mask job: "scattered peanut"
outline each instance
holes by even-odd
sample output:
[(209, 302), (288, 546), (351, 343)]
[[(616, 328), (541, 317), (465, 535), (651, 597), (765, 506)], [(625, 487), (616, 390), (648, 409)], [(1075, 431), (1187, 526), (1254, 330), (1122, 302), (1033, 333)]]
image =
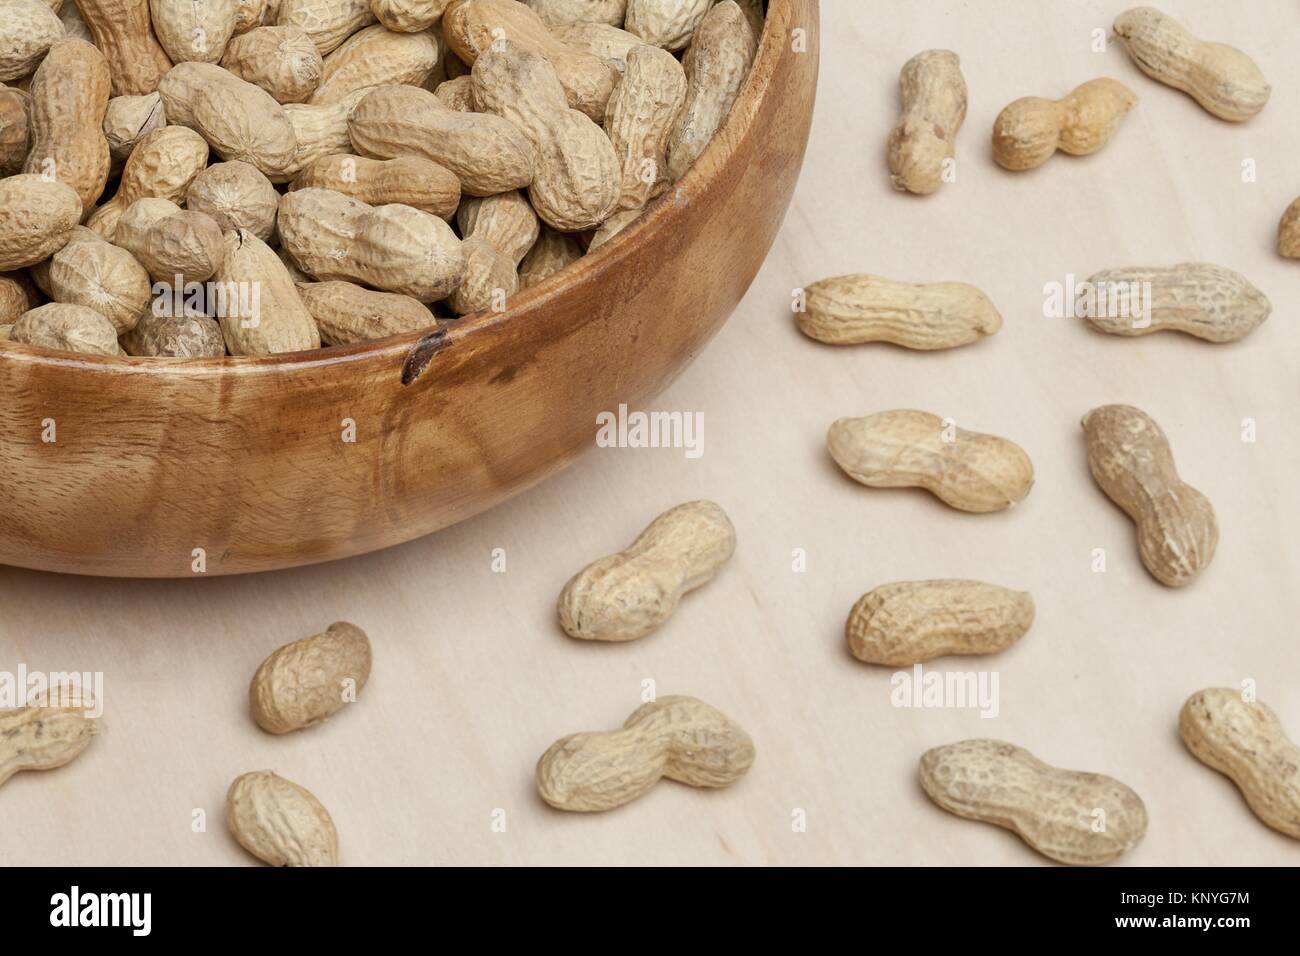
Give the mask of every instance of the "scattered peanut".
[(685, 696), (669, 696), (642, 705), (626, 721), (619, 731), (578, 733), (556, 741), (539, 760), (536, 772), (538, 791), (544, 801), (557, 809), (579, 812), (605, 811), (624, 805), (647, 793), (662, 777), (697, 787), (727, 787), (747, 773), (755, 758), (754, 745), (744, 730), (724, 714), (699, 699)]
[(1101, 149), (1113, 136), (1124, 117), (1137, 104), (1136, 96), (1123, 84), (1108, 78), (1098, 78), (1081, 84), (1061, 100), (1051, 100), (1039, 97), (1026, 97), (1009, 104), (996, 118), (993, 130), (993, 155), (998, 164), (1011, 171), (1023, 171), (1043, 165), (1058, 149), (1070, 155), (1089, 155)]
[(1284, 213), (1278, 228), (1277, 250), (1280, 255), (1289, 258), (1300, 258), (1300, 198), (1290, 204)]
[(1082, 420), (1090, 470), (1099, 488), (1135, 522), (1140, 558), (1153, 577), (1170, 588), (1190, 584), (1211, 563), (1218, 541), (1218, 528), (1213, 508), (1204, 494), (1182, 481), (1177, 472), (1167, 438), (1156, 422), (1139, 409), (1124, 405), (1108, 405), (1093, 409)]
[(1157, 81), (1187, 93), (1208, 112), (1222, 119), (1235, 122), (1247, 121), (1263, 109), (1271, 93), (1271, 87), (1256, 64), (1244, 52), (1226, 44), (1201, 41), (1171, 17), (1151, 7), (1137, 7), (1120, 14), (1113, 23), (1114, 31), (1140, 70)]
[(840, 345), (886, 342), (919, 350), (947, 349), (969, 344), (1000, 331), (1003, 319), (985, 293), (970, 285), (953, 282), (915, 284), (895, 281), (871, 275), (848, 275), (816, 281), (805, 289), (805, 309), (797, 314), (796, 323), (803, 334), (827, 344)]
[(329, 813), (310, 791), (269, 771), (256, 771), (241, 775), (232, 784), (227, 795), (226, 807), (227, 825), (241, 846), (253, 855), (272, 866), (336, 866), (338, 862), (337, 832)]
[(827, 444), (834, 461), (854, 480), (874, 488), (921, 487), (950, 506), (963, 511), (981, 513), (1008, 509), (1027, 497), (1033, 483), (1033, 467), (1026, 453), (1015, 443), (996, 436), (960, 429), (951, 421), (923, 411), (893, 410), (857, 418), (841, 418), (830, 427)]
[(97, 719), (88, 718), (85, 713), (91, 709), (91, 702), (85, 698), (78, 707), (50, 707), (47, 697), (33, 699), (29, 706), (0, 710), (0, 786), (18, 772), (54, 769), (66, 765), (82, 753), (102, 729)]
[(557, 604), (560, 625), (568, 635), (577, 639), (621, 642), (637, 639), (656, 629), (672, 615), (684, 594), (710, 581), (735, 550), (735, 530), (725, 512), (716, 503), (700, 500), (679, 505), (658, 516), (627, 549), (589, 564), (564, 586)]
[(268, 733), (283, 734), (319, 724), (347, 705), (365, 686), (371, 670), (371, 648), (366, 633), (348, 622), (334, 622), (325, 632), (284, 645), (264, 661), (253, 678), (249, 688), (250, 708), (255, 722)]
[(372, 205), (400, 203), (445, 219), (454, 215), (461, 201), (460, 183), (455, 174), (434, 162), (423, 157), (406, 155), (387, 160), (378, 160), (346, 154), (334, 154), (320, 159), (297, 176), (290, 187), (291, 192), (308, 187), (329, 189)]
[(994, 824), (1013, 831), (1033, 849), (1055, 861), (1075, 865), (1099, 865), (1111, 862), (1136, 846), (1146, 833), (1147, 813), (1141, 798), (1122, 782), (1105, 775), (1059, 769), (1043, 762), (1024, 749), (1000, 740), (972, 739), (927, 750), (920, 760), (920, 783), (925, 792), (939, 807), (960, 817)]
[(50, 303), (27, 312), (16, 321), (10, 331), (11, 341), (65, 351), (95, 355), (121, 355), (116, 328), (107, 318), (89, 307), (70, 304)]
[(1229, 777), (1241, 792), (1252, 812), (1270, 827), (1293, 838), (1300, 839), (1300, 748), (1290, 740), (1276, 714), (1262, 702), (1244, 700), (1241, 692), (1226, 688), (1211, 688), (1194, 693), (1184, 704), (1179, 715), (1179, 732), (1188, 750), (1201, 762)]
[(1139, 336), (1166, 330), (1183, 332), (1212, 343), (1238, 342), (1264, 322), (1271, 313), (1271, 304), (1266, 296), (1237, 271), (1206, 263), (1184, 263), (1170, 267), (1110, 269), (1091, 276), (1081, 288), (1078, 309), (1094, 330), (1124, 336)]
[(296, 287), (300, 298), (315, 320), (323, 344), (342, 345), (431, 328), (437, 323), (429, 308), (409, 296), (375, 291), (345, 281), (302, 282)]
[(1020, 640), (1034, 622), (1035, 606), (1030, 594), (972, 580), (930, 580), (886, 584), (866, 593), (854, 605), (846, 623), (846, 637), (853, 656), (867, 663), (895, 666), (906, 666), (949, 655), (980, 655), (1001, 652)]
[(39, 175), (23, 174), (0, 179), (0, 271), (8, 271), (37, 264), (50, 257), (66, 244), (80, 219), (82, 209), (79, 197), (73, 189), (61, 182), (46, 179)]
[(229, 41), (220, 65), (239, 78), (263, 89), (281, 104), (305, 102), (315, 93), (323, 78), (324, 62), (310, 35), (297, 26), (260, 26)]
[(888, 144), (888, 162), (894, 189), (927, 196), (939, 188), (955, 161), (955, 138), (966, 116), (967, 90), (957, 54), (946, 50), (927, 50), (915, 55), (904, 64), (900, 76), (902, 115), (891, 132)]

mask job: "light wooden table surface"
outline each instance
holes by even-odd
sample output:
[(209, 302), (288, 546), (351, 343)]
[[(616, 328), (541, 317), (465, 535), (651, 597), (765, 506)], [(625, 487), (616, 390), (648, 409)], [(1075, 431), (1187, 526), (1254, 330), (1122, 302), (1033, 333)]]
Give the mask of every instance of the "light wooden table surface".
[[(0, 864), (249, 864), (225, 829), (221, 810), (227, 784), (243, 771), (270, 767), (313, 790), (335, 817), (345, 864), (1035, 864), (1043, 861), (1010, 833), (942, 813), (918, 789), (915, 764), (926, 747), (975, 736), (1003, 737), (1060, 766), (1106, 772), (1137, 789), (1151, 823), (1130, 864), (1290, 864), (1300, 863), (1300, 845), (1261, 825), (1228, 780), (1193, 760), (1177, 739), (1177, 710), (1191, 691), (1250, 680), (1300, 740), (1298, 346), (1294, 305), (1300, 266), (1273, 255), (1276, 220), (1300, 189), (1300, 9), (1290, 0), (1161, 0), (1199, 34), (1247, 49), (1275, 85), (1272, 101), (1256, 120), (1239, 126), (1213, 119), (1186, 96), (1143, 77), (1118, 46), (1094, 53), (1090, 42), (1127, 4), (1030, 0), (823, 0), (822, 88), (802, 182), (768, 262), (728, 326), (653, 408), (704, 413), (704, 456), (690, 461), (680, 449), (598, 449), (546, 484), (473, 521), (390, 551), (322, 566), (253, 577), (162, 582), (80, 579), (0, 568), (0, 669), (103, 671), (107, 731), (72, 767), (17, 776), (0, 790)], [(843, 617), (860, 593), (883, 582), (930, 577), (975, 577), (1032, 591), (1039, 617), (1022, 643), (996, 658), (942, 660), (938, 669), (989, 670), (999, 677), (999, 715), (892, 707), (890, 671), (854, 662), (842, 642)], [(620, 726), (650, 680), (661, 694), (692, 693), (721, 708), (750, 730), (759, 755), (750, 775), (729, 790), (709, 793), (666, 782), (632, 805), (604, 815), (565, 815), (541, 804), (531, 778), (536, 758), (559, 735)], [(560, 633), (552, 609), (560, 586), (582, 564), (624, 546), (660, 510), (696, 496), (720, 501), (739, 530), (736, 558), (655, 634), (624, 646), (583, 646)], [(824, 451), (824, 430), (834, 418), (899, 407), (925, 408), (1018, 441), (1033, 457), (1038, 481), (1021, 507), (989, 517), (956, 513), (920, 491), (870, 491), (842, 477)], [(1087, 472), (1078, 419), (1091, 407), (1114, 401), (1142, 406), (1168, 431), (1181, 473), (1215, 503), (1223, 537), (1214, 563), (1195, 586), (1171, 592), (1138, 564), (1131, 522), (1096, 489)], [(1242, 271), (1273, 299), (1274, 317), (1242, 343), (1220, 347), (1172, 334), (1125, 340), (1091, 333), (1077, 320), (1043, 318), (1043, 285), (1113, 266), (1210, 260)], [(1007, 320), (1001, 334), (972, 348), (924, 355), (882, 345), (837, 350), (803, 339), (790, 322), (791, 289), (850, 270), (913, 280), (967, 280), (988, 292)], [(245, 684), (267, 652), (343, 617), (365, 627), (374, 642), (375, 672), (358, 705), (319, 728), (280, 739), (259, 732), (247, 715)], [(883, 146), (897, 113), (897, 71), (909, 56), (929, 46), (958, 50), (971, 96), (958, 144), (959, 180), (924, 200), (891, 191)], [(1085, 160), (1058, 156), (1034, 173), (1007, 174), (989, 158), (989, 132), (997, 111), (1022, 94), (1057, 96), (1099, 74), (1126, 82), (1141, 99), (1107, 149)], [(1106, 549), (1106, 573), (1091, 570), (1094, 548)], [(1258, 440), (1242, 442), (1242, 419), (1254, 419)], [(492, 571), (493, 549), (504, 549), (506, 572)]]

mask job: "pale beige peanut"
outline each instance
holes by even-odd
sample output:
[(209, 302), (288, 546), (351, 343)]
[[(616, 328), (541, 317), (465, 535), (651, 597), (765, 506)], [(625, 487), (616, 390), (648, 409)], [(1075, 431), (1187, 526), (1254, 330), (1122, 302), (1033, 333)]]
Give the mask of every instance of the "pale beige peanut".
[(462, 113), (446, 107), (433, 93), (412, 86), (388, 86), (372, 91), (360, 100), (347, 122), (350, 140), (356, 151), (367, 156), (386, 159), (404, 155), (417, 155), (446, 167), (459, 177), (463, 193), (473, 196), (485, 196), (529, 186), (535, 175), (536, 155), (531, 139), (511, 121), (490, 113)]
[(891, 410), (862, 417), (838, 419), (829, 429), (827, 443), (832, 458), (852, 479), (872, 488), (920, 487), (955, 509), (977, 513), (998, 511), (1013, 507), (1027, 496), (1033, 484), (1033, 467), (1026, 453), (1017, 444), (1001, 437), (960, 429), (949, 419), (918, 410)]
[(94, 309), (110, 321), (119, 335), (131, 330), (149, 310), (151, 299), (150, 275), (131, 253), (106, 241), (88, 228), (77, 227), (66, 245), (53, 256), (48, 269), (48, 280), (51, 298), (56, 302), (84, 306)]
[(605, 116), (607, 102), (619, 78), (619, 73), (613, 65), (597, 56), (569, 48), (552, 34), (543, 21), (527, 7), (514, 0), (457, 0), (446, 10), (442, 23), (443, 34), (450, 48), (465, 63), (472, 67), (480, 55), (490, 50), (513, 49), (543, 55), (553, 68), (569, 106), (599, 123)]
[(1193, 582), (1211, 562), (1220, 536), (1213, 507), (1205, 495), (1179, 478), (1167, 437), (1155, 421), (1139, 409), (1125, 405), (1105, 405), (1091, 410), (1082, 420), (1089, 468), (1100, 489), (1135, 522), (1140, 559), (1153, 577), (1169, 587), (1180, 587)]
[(628, 717), (620, 731), (577, 733), (557, 740), (541, 757), (536, 768), (537, 788), (544, 802), (558, 809), (576, 812), (597, 812), (613, 809), (641, 797), (663, 778), (696, 787), (719, 788), (733, 784), (747, 773), (755, 758), (754, 744), (742, 727), (717, 709), (696, 698), (673, 695), (643, 704)]
[(296, 26), (260, 26), (232, 39), (226, 49), (220, 65), (236, 76), (263, 89), (281, 104), (305, 102), (314, 94), (324, 77), (324, 61), (311, 38), (306, 32)]
[(11, 326), (24, 313), (31, 310), (44, 301), (28, 275), (22, 271), (0, 273), (0, 325)]
[(953, 168), (956, 136), (966, 116), (967, 90), (957, 54), (947, 50), (927, 50), (915, 55), (904, 64), (900, 74), (901, 115), (890, 135), (887, 149), (891, 183), (895, 189), (926, 196), (936, 191)]
[(906, 666), (945, 656), (995, 654), (1013, 645), (1031, 628), (1036, 608), (1030, 594), (973, 580), (945, 579), (888, 583), (865, 593), (854, 605), (846, 621), (845, 634), (851, 652), (858, 660), (879, 665)]
[(371, 205), (398, 203), (410, 206), (446, 219), (455, 214), (461, 200), (460, 183), (455, 174), (434, 162), (417, 156), (401, 156), (388, 160), (379, 160), (347, 154), (334, 154), (320, 159), (297, 176), (289, 187), (291, 191), (306, 188), (323, 188), (333, 190)]
[(686, 102), (687, 82), (685, 71), (676, 58), (662, 49), (642, 44), (628, 53), (624, 77), (610, 98), (605, 121), (605, 130), (619, 158), (622, 170), (621, 193), (618, 208), (622, 210), (640, 210), (671, 181), (666, 154), (673, 127)]
[(417, 33), (437, 26), (451, 0), (369, 0), (371, 12), (386, 28), (393, 31), (411, 33)]
[(1288, 206), (1279, 222), (1277, 244), (1278, 254), (1288, 258), (1300, 258), (1300, 199), (1296, 199)]
[(681, 504), (659, 515), (628, 548), (587, 565), (565, 584), (556, 606), (561, 627), (568, 635), (577, 639), (621, 642), (637, 639), (656, 629), (672, 615), (684, 594), (710, 581), (735, 550), (735, 530), (723, 509), (711, 501), (700, 500)]
[(642, 38), (646, 43), (672, 51), (684, 49), (690, 44), (697, 29), (714, 4), (714, 0), (627, 0), (624, 24), (625, 29)]
[(181, 211), (178, 204), (167, 199), (159, 197), (142, 197), (131, 204), (118, 219), (110, 240), (121, 247), (136, 254), (143, 246), (148, 230), (156, 223)]
[[(229, 230), (224, 236), (225, 254), (215, 279), (231, 292), (226, 306), (218, 315), (227, 349), (231, 355), (258, 355), (301, 351), (320, 347), (320, 336), (315, 321), (298, 296), (294, 282), (280, 258), (263, 242), (246, 229)], [(240, 302), (239, 289), (251, 290), (257, 299)]]
[(280, 202), (278, 228), (283, 246), (302, 270), (316, 279), (357, 281), (381, 290), (406, 294), (422, 302), (441, 300), (455, 289), (464, 274), (465, 260), (460, 241), (444, 220), (409, 206), (390, 204), (375, 207), (327, 189), (309, 188), (287, 193)]
[(379, 86), (408, 84), (418, 86), (424, 83), (439, 61), (441, 44), (432, 32), (410, 33), (393, 32), (378, 24), (361, 30), (325, 58), (322, 83), (312, 95), (309, 102), (317, 105), (337, 102), (355, 91)]
[(1137, 7), (1120, 14), (1114, 21), (1113, 29), (1134, 62), (1147, 76), (1188, 94), (1207, 111), (1222, 119), (1235, 122), (1248, 120), (1265, 108), (1271, 93), (1271, 87), (1254, 61), (1242, 51), (1227, 44), (1201, 41), (1173, 18), (1151, 7)]
[(337, 102), (326, 104), (286, 104), (283, 109), (293, 131), (296, 143), (295, 155), (289, 165), (268, 175), (273, 183), (286, 183), (326, 155), (352, 152), (349, 123), (355, 108), (371, 91), (362, 89), (348, 94)]
[(203, 213), (192, 210), (181, 210), (169, 201), (153, 197), (145, 197), (133, 203), (121, 216), (112, 240), (132, 254), (156, 281), (174, 284), (179, 275), (181, 284), (206, 281), (216, 273), (225, 254), (222, 230), (212, 218)]
[(1023, 171), (1041, 166), (1058, 150), (1075, 156), (1094, 154), (1110, 141), (1125, 116), (1136, 105), (1137, 97), (1123, 84), (1108, 78), (1098, 78), (1081, 84), (1059, 101), (1029, 96), (1012, 102), (995, 119), (992, 142), (994, 159), (998, 164), (1011, 171)]
[(1186, 747), (1198, 760), (1228, 777), (1239, 789), (1251, 810), (1265, 824), (1290, 837), (1300, 840), (1300, 749), (1288, 736), (1280, 720), (1268, 706), (1257, 700), (1244, 700), (1241, 692), (1228, 688), (1211, 688), (1196, 692), (1184, 703), (1179, 716), (1179, 732)]
[(573, 237), (556, 231), (542, 224), (538, 239), (520, 263), (519, 272), (519, 284), (521, 289), (529, 288), (560, 272), (583, 256), (582, 247)]
[(209, 156), (209, 149), (205, 140), (194, 130), (181, 126), (166, 126), (145, 135), (131, 153), (124, 168), (117, 193), (92, 213), (85, 224), (106, 238), (113, 239), (119, 217), (136, 200), (145, 197), (163, 198), (178, 204), (183, 201), (191, 183), (205, 169)]
[(62, 303), (49, 303), (23, 314), (15, 323), (10, 332), (10, 341), (59, 350), (92, 355), (121, 355), (116, 328), (106, 317), (89, 307)]
[(315, 320), (324, 345), (343, 345), (428, 329), (436, 324), (436, 318), (427, 306), (406, 295), (374, 291), (346, 281), (334, 280), (322, 282), (308, 281), (298, 283), (297, 290), (300, 298)]
[(272, 235), (277, 217), (280, 195), (268, 179), (251, 164), (235, 161), (213, 164), (198, 174), (187, 189), (185, 203), (190, 210), (207, 214), (214, 220), (224, 233), (234, 229), (246, 229), (263, 241), (268, 241)]
[(327, 55), (360, 29), (376, 22), (367, 0), (280, 0), (277, 17), (274, 22), (279, 25), (297, 26), (309, 34), (322, 56)]
[(1208, 263), (1184, 263), (1169, 267), (1136, 267), (1105, 270), (1092, 276), (1080, 287), (1076, 310), (1096, 331), (1125, 336), (1140, 336), (1161, 331), (1178, 331), (1214, 343), (1238, 342), (1264, 322), (1271, 313), (1271, 303), (1263, 293), (1238, 272)]
[(573, 49), (593, 55), (610, 62), (621, 72), (625, 72), (627, 56), (634, 47), (647, 44), (641, 37), (620, 28), (601, 22), (582, 21), (564, 25), (552, 26), (551, 30), (555, 37)]
[(137, 143), (146, 135), (167, 125), (160, 94), (155, 92), (140, 96), (129, 95), (113, 97), (109, 100), (103, 123), (103, 130), (110, 147), (110, 155), (113, 172), (120, 171)]
[(477, 112), (477, 105), (474, 99), (472, 77), (467, 75), (441, 82), (434, 90), (436, 97), (447, 107), (458, 112)]
[(75, 0), (83, 19), (93, 35), (95, 44), (107, 59), (110, 67), (113, 95), (140, 95), (154, 92), (172, 65), (152, 30), (148, 0)]
[(36, 264), (48, 258), (65, 245), (80, 220), (82, 208), (78, 194), (68, 185), (33, 174), (21, 174), (0, 179), (0, 271), (8, 271)]
[(816, 281), (805, 289), (804, 309), (796, 314), (796, 324), (802, 333), (821, 342), (840, 346), (882, 341), (918, 350), (946, 349), (970, 344), (999, 331), (1003, 320), (997, 309), (984, 293), (973, 286), (958, 282), (908, 283), (865, 274), (853, 274)]
[(63, 24), (56, 13), (40, 0), (0, 0), (0, 82), (29, 76), (37, 67), (52, 45), (64, 38)]
[(595, 23), (617, 27), (624, 22), (628, 0), (523, 0), (536, 15), (553, 30), (559, 26), (584, 23)]
[(223, 357), (227, 352), (219, 323), (203, 314), (157, 315), (147, 311), (133, 329), (120, 337), (119, 342), (124, 351), (130, 356), (187, 359)]
[(688, 85), (687, 101), (671, 132), (668, 151), (669, 173), (678, 180), (701, 154), (727, 118), (749, 72), (757, 47), (753, 32), (741, 8), (732, 0), (724, 0), (708, 11), (696, 32), (684, 64)]
[(0, 709), (0, 786), (19, 772), (49, 770), (65, 766), (85, 751), (102, 728), (100, 721), (87, 715), (93, 708), (93, 702), (86, 697), (79, 701), (80, 706), (49, 706), (50, 698), (46, 696), (28, 700), (28, 706)]
[(226, 800), (226, 819), (228, 828), (243, 848), (262, 861), (277, 867), (330, 867), (338, 865), (338, 839), (334, 824), (327, 810), (310, 791), (270, 771), (256, 771), (241, 775), (230, 786)]
[(248, 161), (266, 175), (285, 170), (294, 161), (298, 148), (296, 136), (283, 107), (264, 90), (213, 64), (186, 62), (173, 67), (160, 83), (159, 88), (169, 123), (190, 127), (200, 133), (220, 159)]
[(511, 46), (502, 51), (490, 50), (477, 57), (473, 70), (476, 100), (484, 110), (508, 120), (523, 131), (533, 145), (537, 159), (536, 172), (528, 189), (531, 202), (542, 220), (559, 231), (578, 231), (599, 226), (617, 207), (621, 192), (621, 166), (609, 138), (588, 116), (567, 106), (555, 71), (544, 56)]
[(30, 94), (25, 91), (0, 86), (0, 177), (11, 175), (20, 171), (28, 151), (30, 130), (29, 126)]
[(461, 315), (487, 310), (504, 311), (509, 298), (518, 290), (518, 265), (535, 242), (540, 228), (538, 218), (525, 197), (516, 190), (490, 197), (466, 199), (457, 213), (466, 259), (464, 278), (448, 299), (449, 308)]
[(159, 42), (173, 63), (192, 61), (215, 63), (220, 61), (234, 30), (237, 14), (237, 0), (149, 0), (152, 25)]
[(1137, 846), (1145, 834), (1148, 820), (1143, 800), (1129, 787), (1107, 775), (1061, 769), (1045, 763), (1024, 749), (1001, 740), (973, 739), (927, 750), (920, 759), (919, 776), (923, 791), (941, 808), (960, 817), (993, 824), (1012, 831), (1036, 851), (1057, 862), (1074, 865), (1099, 865), (1110, 863)]
[(107, 181), (110, 164), (109, 146), (102, 127), (109, 99), (110, 83), (108, 60), (93, 46), (80, 40), (62, 40), (53, 45), (37, 70), (30, 88), (32, 104), (29, 153), (23, 166), (24, 173), (37, 173), (53, 177), (69, 185), (77, 192), (84, 210), (89, 210), (100, 196)]
[(279, 648), (260, 665), (251, 681), (249, 691), (250, 710), (257, 725), (269, 733), (283, 734), (317, 725), (342, 709), (363, 689), (369, 677), (372, 660), (370, 643), (364, 631), (352, 624), (340, 621), (332, 624), (322, 633), (287, 644)]

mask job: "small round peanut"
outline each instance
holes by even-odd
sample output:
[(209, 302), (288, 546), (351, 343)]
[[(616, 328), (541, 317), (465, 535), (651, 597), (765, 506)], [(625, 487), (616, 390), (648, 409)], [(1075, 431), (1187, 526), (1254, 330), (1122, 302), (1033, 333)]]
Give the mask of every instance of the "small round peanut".
[(263, 662), (252, 679), (249, 690), (250, 708), (255, 722), (268, 733), (283, 734), (319, 724), (351, 702), (364, 687), (370, 675), (372, 658), (369, 640), (361, 629), (347, 622), (335, 622), (322, 633), (287, 644), (276, 651)]
[(116, 356), (121, 354), (117, 331), (111, 322), (98, 312), (86, 306), (58, 303), (49, 303), (23, 314), (14, 324), (10, 332), (10, 341), (59, 350), (92, 355)]
[(1027, 96), (1010, 104), (996, 118), (993, 130), (993, 155), (997, 163), (1010, 171), (1022, 171), (1038, 167), (1047, 161), (1058, 149), (1070, 155), (1088, 155), (1101, 149), (1113, 136), (1125, 115), (1137, 104), (1136, 96), (1123, 84), (1108, 78), (1098, 78), (1081, 84), (1060, 101)]
[(83, 752), (102, 729), (101, 721), (86, 715), (93, 709), (93, 701), (84, 697), (78, 706), (49, 706), (49, 695), (31, 699), (25, 707), (0, 709), (0, 786), (18, 772), (56, 769), (71, 762)]
[(228, 827), (239, 843), (250, 853), (270, 865), (279, 867), (336, 866), (339, 862), (337, 833), (329, 813), (310, 791), (270, 771), (254, 771), (240, 776), (232, 784), (226, 797), (226, 818)]

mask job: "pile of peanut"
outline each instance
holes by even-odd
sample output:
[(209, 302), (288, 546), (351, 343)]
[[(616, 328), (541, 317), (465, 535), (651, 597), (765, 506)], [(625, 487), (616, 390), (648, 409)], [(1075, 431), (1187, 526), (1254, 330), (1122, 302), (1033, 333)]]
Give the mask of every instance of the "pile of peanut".
[(82, 353), (193, 358), (290, 352), (417, 331), (463, 314), (508, 310), (509, 299), (609, 241), (684, 174), (723, 124), (749, 72), (764, 24), (760, 0), (0, 0), (0, 339)]

